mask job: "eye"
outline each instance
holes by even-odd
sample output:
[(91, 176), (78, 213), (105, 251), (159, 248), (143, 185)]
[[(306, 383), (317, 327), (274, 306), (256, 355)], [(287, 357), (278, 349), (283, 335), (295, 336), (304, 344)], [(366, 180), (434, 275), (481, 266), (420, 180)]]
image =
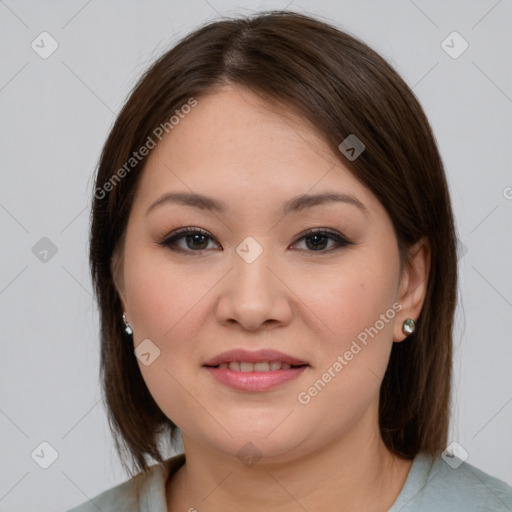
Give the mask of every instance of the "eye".
[[(318, 228), (314, 229), (310, 229), (304, 232), (301, 237), (296, 241), (304, 241), (308, 252), (313, 252), (328, 253), (345, 246), (352, 245), (352, 242), (338, 232), (329, 231), (322, 228)], [(329, 242), (334, 242), (330, 247)], [(296, 246), (297, 242), (293, 243)]]
[[(208, 242), (214, 239), (207, 231), (200, 228), (193, 228), (187, 227), (178, 229), (162, 240), (158, 244), (177, 252), (197, 252), (208, 249)], [(184, 241), (181, 245), (178, 243)]]

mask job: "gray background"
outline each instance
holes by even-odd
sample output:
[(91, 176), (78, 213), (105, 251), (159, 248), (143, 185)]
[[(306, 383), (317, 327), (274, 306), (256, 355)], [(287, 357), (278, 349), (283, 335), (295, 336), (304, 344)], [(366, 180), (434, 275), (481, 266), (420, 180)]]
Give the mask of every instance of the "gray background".
[[(284, 8), (321, 15), (369, 43), (394, 65), (418, 96), (432, 124), (446, 165), (460, 241), (460, 303), (456, 314), (453, 423), (450, 437), (469, 452), (468, 462), (512, 484), (512, 343), (511, 215), (512, 209), (511, 143), (512, 75), (509, 56), (512, 45), (512, 5), (510, 0), (433, 2), (405, 0), (363, 2), (354, 0), (309, 2), (234, 2), (219, 0), (155, 1), (28, 1), (0, 0), (0, 55), (1, 160), (0, 217), (2, 248), (0, 275), (1, 340), (0, 379), (0, 510), (65, 510), (126, 479), (114, 451), (104, 412), (98, 377), (98, 319), (87, 267), (88, 222), (93, 175), (102, 144), (130, 88), (151, 61), (204, 20), (273, 8)], [(440, 43), (455, 30), (469, 43), (469, 48), (455, 60), (446, 53)], [(45, 440), (58, 452), (58, 459), (47, 469), (42, 469), (30, 455)], [(30, 46), (43, 30), (49, 32), (60, 46), (45, 60)], [(58, 252), (39, 253), (48, 241), (39, 242), (44, 236), (51, 240)], [(460, 50), (460, 42), (448, 40), (454, 51)]]

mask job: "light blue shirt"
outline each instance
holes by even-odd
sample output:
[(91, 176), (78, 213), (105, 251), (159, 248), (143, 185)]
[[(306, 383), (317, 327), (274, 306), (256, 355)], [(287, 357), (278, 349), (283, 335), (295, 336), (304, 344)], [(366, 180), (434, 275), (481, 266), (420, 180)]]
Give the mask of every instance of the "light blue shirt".
[[(401, 492), (388, 512), (512, 512), (512, 487), (500, 480), (487, 474), (466, 462), (454, 469), (438, 455), (434, 458), (422, 453), (415, 457)], [(167, 512), (165, 489), (167, 479), (170, 474), (174, 474), (185, 461), (185, 454), (179, 454), (151, 467), (146, 475), (142, 473), (100, 494), (94, 498), (67, 512), (110, 512)], [(134, 478), (142, 478), (144, 482), (141, 493), (141, 501), (140, 505), (135, 502), (133, 483)]]

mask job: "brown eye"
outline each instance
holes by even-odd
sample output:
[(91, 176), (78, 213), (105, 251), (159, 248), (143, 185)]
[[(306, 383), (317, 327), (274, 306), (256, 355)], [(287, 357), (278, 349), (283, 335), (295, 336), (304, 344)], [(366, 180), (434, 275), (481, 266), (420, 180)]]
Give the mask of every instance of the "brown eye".
[[(306, 250), (310, 252), (318, 252), (327, 253), (342, 247), (353, 244), (348, 239), (339, 233), (329, 231), (312, 229), (305, 232), (298, 240), (299, 242), (303, 240), (306, 241)], [(333, 242), (330, 247), (329, 242)], [(296, 241), (294, 245), (298, 244)]]
[(198, 252), (208, 249), (208, 243), (214, 240), (212, 236), (207, 232), (199, 228), (182, 228), (167, 236), (164, 240), (158, 242), (158, 244), (177, 252)]

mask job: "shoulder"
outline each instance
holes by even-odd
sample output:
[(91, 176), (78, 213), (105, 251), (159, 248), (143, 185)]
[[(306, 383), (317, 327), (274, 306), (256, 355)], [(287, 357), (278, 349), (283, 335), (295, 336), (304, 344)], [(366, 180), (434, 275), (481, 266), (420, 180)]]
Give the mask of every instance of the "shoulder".
[[(142, 472), (71, 509), (66, 512), (96, 512), (100, 511), (105, 512), (137, 512), (142, 509), (157, 512), (167, 512), (165, 497), (165, 487), (168, 477), (178, 469), (185, 461), (184, 454), (179, 454), (151, 467), (146, 472)], [(137, 497), (136, 484), (140, 484), (140, 493)]]
[(512, 511), (512, 487), (503, 481), (486, 473), (467, 462), (463, 462), (458, 459), (443, 459), (442, 455), (432, 456), (421, 453), (415, 458), (406, 481), (400, 494), (389, 512), (407, 511), (424, 512), (436, 511), (493, 512)]

